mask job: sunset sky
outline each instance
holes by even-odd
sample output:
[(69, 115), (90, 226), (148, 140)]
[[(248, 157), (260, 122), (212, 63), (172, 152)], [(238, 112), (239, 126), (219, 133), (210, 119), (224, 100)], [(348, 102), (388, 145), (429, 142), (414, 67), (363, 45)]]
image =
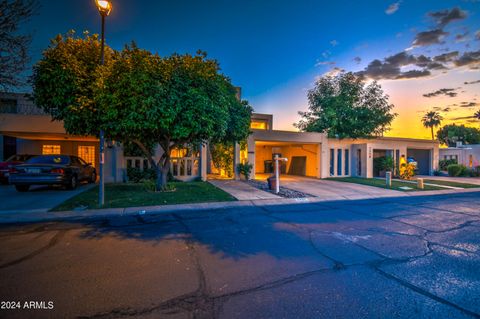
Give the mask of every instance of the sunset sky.
[[(378, 80), (394, 105), (398, 116), (387, 135), (409, 137), (430, 138), (430, 132), (421, 125), (420, 118), (425, 111), (435, 109), (445, 117), (444, 123), (464, 123), (479, 128), (479, 124), (470, 117), (480, 106), (480, 0), (415, 0), (383, 1), (253, 0), (236, 1), (228, 0), (207, 0), (147, 1), (113, 0), (113, 12), (107, 21), (107, 43), (115, 49), (121, 49), (124, 44), (135, 40), (139, 46), (164, 55), (174, 53), (193, 53), (199, 49), (207, 51), (210, 57), (218, 60), (224, 73), (230, 77), (234, 84), (242, 87), (244, 99), (248, 99), (257, 112), (274, 114), (276, 129), (294, 130), (293, 123), (299, 120), (297, 112), (307, 109), (306, 93), (318, 76), (341, 71), (359, 72), (368, 78)], [(41, 9), (25, 28), (33, 34), (32, 52), (33, 62), (39, 59), (41, 52), (55, 35), (72, 29), (99, 33), (100, 21), (93, 0), (74, 0), (70, 1), (41, 1)]]

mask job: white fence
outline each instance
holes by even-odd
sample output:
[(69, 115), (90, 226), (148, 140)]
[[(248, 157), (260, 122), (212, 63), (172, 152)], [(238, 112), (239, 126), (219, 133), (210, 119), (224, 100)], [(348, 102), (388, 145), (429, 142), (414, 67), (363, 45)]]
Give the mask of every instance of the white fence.
[[(172, 157), (170, 160), (170, 171), (174, 178), (180, 180), (186, 181), (195, 179), (200, 177), (200, 166), (199, 168), (200, 161), (200, 157)], [(142, 157), (125, 157), (126, 164), (125, 168), (137, 168), (141, 170), (152, 168), (148, 160)]]

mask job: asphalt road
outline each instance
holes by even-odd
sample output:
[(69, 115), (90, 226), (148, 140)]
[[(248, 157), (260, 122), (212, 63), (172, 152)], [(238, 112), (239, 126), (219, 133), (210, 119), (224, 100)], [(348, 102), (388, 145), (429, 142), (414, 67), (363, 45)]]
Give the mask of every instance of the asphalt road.
[(308, 204), (238, 208), (156, 215), (143, 215), (6, 226), (0, 226), (0, 300), (5, 301), (20, 301), (20, 309), (25, 307), (24, 301), (38, 301), (37, 306), (51, 309), (0, 310), (2, 318), (244, 318), (480, 318), (480, 192), (451, 195), (369, 200), (327, 202)]
[(66, 200), (88, 189), (94, 185), (81, 183), (75, 190), (66, 190), (62, 187), (44, 186), (32, 186), (28, 192), (17, 192), (13, 185), (0, 185), (0, 213), (13, 212), (17, 212), (21, 213), (27, 211), (45, 212), (57, 206)]

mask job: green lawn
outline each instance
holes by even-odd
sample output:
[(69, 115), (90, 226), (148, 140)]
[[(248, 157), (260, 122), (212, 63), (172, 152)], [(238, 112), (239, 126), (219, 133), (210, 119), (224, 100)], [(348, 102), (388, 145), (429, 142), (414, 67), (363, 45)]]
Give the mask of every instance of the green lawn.
[(454, 187), (467, 188), (480, 188), (480, 185), (471, 184), (465, 183), (448, 181), (444, 180), (436, 180), (424, 179), (424, 183), (429, 183), (433, 184), (450, 186)]
[[(372, 178), (350, 177), (341, 177), (337, 178), (327, 178), (330, 180), (342, 182), (354, 183), (359, 184), (377, 187), (387, 189), (386, 184), (384, 179)], [(392, 180), (392, 187), (388, 189), (403, 191), (422, 191), (422, 189), (417, 189), (415, 183), (411, 183), (407, 182)], [(425, 185), (423, 190), (444, 190), (445, 188), (433, 186)], [(399, 188), (405, 186), (412, 188), (411, 190), (404, 190)]]
[[(237, 200), (229, 194), (207, 182), (174, 182), (170, 184), (175, 186), (177, 190), (170, 192), (156, 192), (146, 191), (142, 184), (105, 184), (105, 204), (104, 208), (117, 208), (142, 206), (165, 205), (188, 203), (208, 202), (229, 201)], [(98, 185), (64, 202), (51, 210), (55, 211), (72, 210), (77, 207), (85, 206), (91, 209), (98, 208)]]

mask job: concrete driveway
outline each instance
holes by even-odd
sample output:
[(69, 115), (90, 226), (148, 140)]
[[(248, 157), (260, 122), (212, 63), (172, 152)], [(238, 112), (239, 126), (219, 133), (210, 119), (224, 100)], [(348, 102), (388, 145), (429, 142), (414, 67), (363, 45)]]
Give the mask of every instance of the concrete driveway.
[(0, 226), (0, 301), (20, 301), (23, 308), (25, 301), (51, 302), (53, 309), (0, 309), (0, 318), (320, 318), (480, 318), (480, 206), (477, 193), (389, 198), (289, 205), (263, 206), (248, 205), (234, 208), (157, 214), (120, 215), (93, 219), (6, 226)]
[(91, 184), (80, 184), (76, 190), (67, 190), (58, 187), (38, 186), (32, 186), (30, 190), (24, 193), (16, 191), (15, 187), (11, 185), (0, 185), (0, 213), (10, 213), (17, 212), (19, 213), (28, 211), (45, 212), (58, 205), (70, 198), (94, 186)]
[[(407, 195), (403, 192), (364, 185), (320, 179), (289, 175), (282, 175), (280, 180), (282, 186), (328, 200), (357, 199), (361, 199), (396, 196), (405, 196)], [(259, 179), (264, 179), (267, 177), (260, 175)]]

